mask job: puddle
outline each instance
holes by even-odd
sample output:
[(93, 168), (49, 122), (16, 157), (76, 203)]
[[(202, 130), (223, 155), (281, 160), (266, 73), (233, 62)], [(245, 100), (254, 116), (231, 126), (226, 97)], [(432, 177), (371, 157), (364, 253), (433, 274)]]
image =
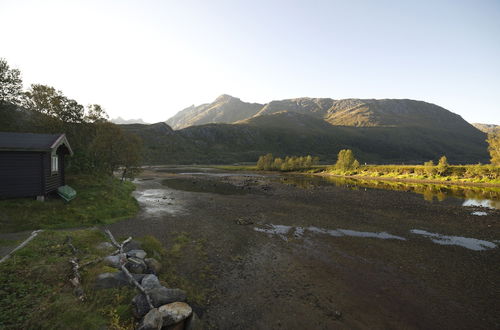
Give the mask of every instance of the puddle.
[(293, 227), (289, 226), (281, 225), (270, 225), (270, 227), (268, 228), (262, 228), (254, 227), (254, 230), (259, 232), (263, 232), (269, 234), (270, 236), (274, 235), (278, 236), (286, 241), (288, 240), (286, 236), (288, 233)]
[(345, 229), (333, 229), (335, 230), (321, 228), (312, 226), (306, 227), (297, 227), (282, 225), (274, 225), (272, 224), (267, 226), (267, 228), (262, 228), (254, 227), (255, 231), (267, 233), (271, 236), (275, 235), (278, 236), (286, 241), (289, 239), (287, 237), (293, 228), (293, 235), (296, 237), (302, 237), (307, 233), (320, 234), (324, 234), (336, 237), (348, 236), (355, 237), (386, 239), (406, 240), (405, 238), (387, 233), (388, 232), (367, 232), (357, 231)]
[(241, 195), (250, 193), (241, 187), (237, 186), (228, 183), (216, 181), (208, 180), (202, 180), (190, 178), (176, 178), (174, 179), (166, 179), (162, 181), (162, 184), (168, 187), (176, 190), (180, 190), (192, 192), (213, 193), (225, 195)]
[[(271, 236), (277, 236), (287, 242), (292, 233), (294, 237), (298, 238), (302, 237), (309, 233), (314, 234), (322, 234), (337, 237), (347, 236), (354, 237), (403, 240), (403, 242), (406, 238), (390, 234), (386, 232), (368, 232), (343, 229), (328, 229), (311, 226), (307, 227), (298, 227), (282, 225), (278, 225), (268, 224), (264, 228), (254, 227), (254, 231), (265, 233)], [(435, 243), (442, 245), (457, 245), (475, 251), (479, 251), (496, 248), (497, 246), (495, 243), (479, 239), (456, 236), (448, 236), (417, 229), (409, 231), (414, 234), (421, 235), (429, 238)]]
[(485, 216), (489, 214), (486, 212), (480, 211), (476, 211), (471, 213), (472, 215), (481, 216)]
[(138, 201), (142, 207), (143, 210), (150, 215), (161, 215), (166, 213), (169, 214), (176, 214), (182, 211), (183, 207), (180, 205), (178, 200), (174, 200), (173, 198), (169, 196), (169, 192), (164, 189), (149, 189), (141, 191), (135, 191), (134, 196)]
[(486, 199), (467, 199), (463, 202), (462, 206), (466, 206), (479, 207), (494, 209), (496, 208), (494, 201)]
[(428, 232), (424, 230), (414, 229), (409, 231), (414, 234), (421, 235), (426, 237), (431, 238), (432, 242), (443, 245), (455, 245), (463, 247), (475, 251), (479, 251), (496, 248), (498, 246), (490, 241), (481, 240), (473, 238), (469, 238), (457, 236), (448, 236), (435, 233)]

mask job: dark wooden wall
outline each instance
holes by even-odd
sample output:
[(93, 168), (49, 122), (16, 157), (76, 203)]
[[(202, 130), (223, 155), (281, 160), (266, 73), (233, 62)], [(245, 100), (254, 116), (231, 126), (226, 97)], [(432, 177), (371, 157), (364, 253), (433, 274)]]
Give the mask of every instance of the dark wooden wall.
[(59, 161), (58, 173), (52, 174), (51, 167), (51, 154), (47, 152), (44, 156), (44, 177), (45, 181), (44, 190), (45, 194), (48, 194), (56, 190), (60, 186), (64, 185), (64, 155), (58, 153)]
[(42, 177), (42, 166), (43, 153), (37, 152), (23, 152), (13, 151), (11, 152), (0, 152), (0, 197), (24, 197), (41, 195), (43, 182)]

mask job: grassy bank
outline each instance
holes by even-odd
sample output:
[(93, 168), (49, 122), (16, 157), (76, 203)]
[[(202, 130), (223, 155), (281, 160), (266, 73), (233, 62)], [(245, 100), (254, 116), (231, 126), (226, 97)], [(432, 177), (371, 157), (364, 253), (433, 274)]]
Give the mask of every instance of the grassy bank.
[(347, 170), (339, 170), (332, 167), (326, 170), (326, 174), (338, 175), (348, 177), (382, 179), (386, 179), (398, 181), (437, 183), (483, 184), (500, 185), (500, 167), (491, 165), (450, 165), (445, 168), (441, 172), (437, 166), (414, 165), (367, 165), (361, 166), (357, 169)]
[[(134, 329), (131, 300), (137, 293), (136, 289), (128, 287), (109, 289), (94, 289), (95, 277), (101, 273), (118, 271), (99, 262), (81, 269), (82, 283), (86, 299), (82, 302), (74, 295), (72, 286), (69, 281), (71, 270), (69, 260), (73, 255), (69, 246), (65, 243), (67, 236), (71, 236), (73, 245), (78, 249), (77, 256), (82, 264), (106, 256), (109, 252), (97, 248), (98, 244), (109, 240), (100, 230), (91, 228), (74, 231), (48, 230), (41, 233), (26, 246), (19, 250), (0, 266), (0, 277), (2, 281), (0, 288), (0, 329), (110, 329), (117, 330)], [(151, 236), (136, 238), (150, 257), (154, 257), (163, 265), (162, 270), (158, 276), (162, 284), (186, 290), (191, 304), (200, 305), (206, 303), (208, 290), (201, 284), (214, 280), (207, 275), (209, 271), (206, 266), (200, 269), (199, 274), (200, 280), (193, 282), (177, 273), (184, 256), (184, 251), (190, 251), (190, 256), (195, 258), (197, 263), (206, 258), (202, 243), (196, 242), (183, 234), (176, 237), (171, 247), (165, 249), (157, 239)]]
[(109, 223), (135, 215), (139, 209), (138, 203), (130, 194), (136, 187), (130, 182), (122, 182), (112, 177), (97, 177), (89, 175), (80, 175), (76, 176), (68, 176), (67, 183), (77, 191), (77, 198), (68, 203), (56, 196), (52, 196), (44, 202), (39, 202), (31, 198), (0, 200), (0, 233), (37, 229), (50, 229), (92, 226), (98, 224)]
[(78, 255), (82, 264), (86, 262), (105, 255), (105, 252), (97, 250), (95, 246), (101, 242), (106, 241), (105, 237), (99, 230), (81, 230), (72, 232), (60, 231), (46, 231), (41, 233), (25, 247), (18, 251), (9, 259), (0, 265), (0, 276), (2, 283), (0, 290), (0, 329), (96, 329), (106, 327), (113, 329), (132, 329), (133, 324), (130, 312), (130, 302), (135, 294), (134, 289), (130, 288), (99, 290), (93, 290), (93, 281), (98, 273), (109, 271), (108, 267), (98, 264), (86, 267), (82, 272), (83, 280), (83, 286), (87, 299), (83, 302), (79, 301), (73, 293), (73, 289), (68, 280), (71, 270), (69, 260), (72, 256), (69, 246), (64, 243), (68, 234), (72, 237), (74, 246), (81, 251)]
[[(439, 169), (438, 166), (412, 165), (363, 165), (356, 169), (346, 170), (335, 169), (334, 165), (315, 165), (309, 167), (296, 170), (292, 172), (299, 173), (308, 173), (306, 174), (320, 173), (324, 175), (333, 175), (352, 178), (387, 180), (391, 181), (431, 183), (459, 184), (474, 185), (491, 185), (496, 186), (500, 185), (500, 167), (492, 165), (449, 165), (444, 169)], [(225, 170), (240, 171), (257, 171), (257, 166), (241, 165), (232, 165), (230, 166), (214, 166), (212, 167)], [(275, 169), (271, 169), (268, 171), (291, 172)]]

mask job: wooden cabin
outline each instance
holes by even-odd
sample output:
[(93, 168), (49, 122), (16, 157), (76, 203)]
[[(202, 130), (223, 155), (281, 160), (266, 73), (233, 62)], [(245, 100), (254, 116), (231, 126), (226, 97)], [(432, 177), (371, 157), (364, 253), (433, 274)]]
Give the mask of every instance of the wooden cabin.
[(67, 140), (65, 134), (45, 134), (23, 133), (0, 132), (0, 198), (25, 197), (35, 196), (42, 201), (45, 196), (57, 190), (58, 187), (65, 185), (65, 176), (64, 163), (65, 155), (73, 155), (73, 152)]

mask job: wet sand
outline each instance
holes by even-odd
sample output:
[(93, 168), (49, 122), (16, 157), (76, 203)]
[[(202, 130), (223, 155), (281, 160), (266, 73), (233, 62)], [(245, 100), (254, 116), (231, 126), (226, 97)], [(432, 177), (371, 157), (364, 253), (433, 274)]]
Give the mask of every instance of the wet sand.
[[(145, 171), (137, 181), (136, 195), (143, 209), (137, 217), (107, 226), (118, 236), (154, 235), (167, 247), (171, 247), (179, 233), (186, 233), (191, 239), (204, 242), (205, 258), (194, 258), (188, 250), (175, 267), (179, 274), (206, 287), (211, 292), (206, 303), (198, 309), (207, 328), (222, 329), (492, 329), (500, 327), (499, 307), (500, 291), (500, 211), (465, 207), (453, 200), (431, 203), (414, 193), (374, 189), (350, 189), (332, 185), (300, 186), (272, 177), (239, 173), (212, 175), (197, 175), (187, 170), (159, 171), (152, 168)], [(227, 188), (228, 183), (242, 193), (222, 194)], [(201, 268), (209, 270), (210, 276), (199, 277)], [(169, 187), (169, 179), (175, 180), (175, 189)], [(480, 211), (488, 215), (481, 216), (471, 214)]]

